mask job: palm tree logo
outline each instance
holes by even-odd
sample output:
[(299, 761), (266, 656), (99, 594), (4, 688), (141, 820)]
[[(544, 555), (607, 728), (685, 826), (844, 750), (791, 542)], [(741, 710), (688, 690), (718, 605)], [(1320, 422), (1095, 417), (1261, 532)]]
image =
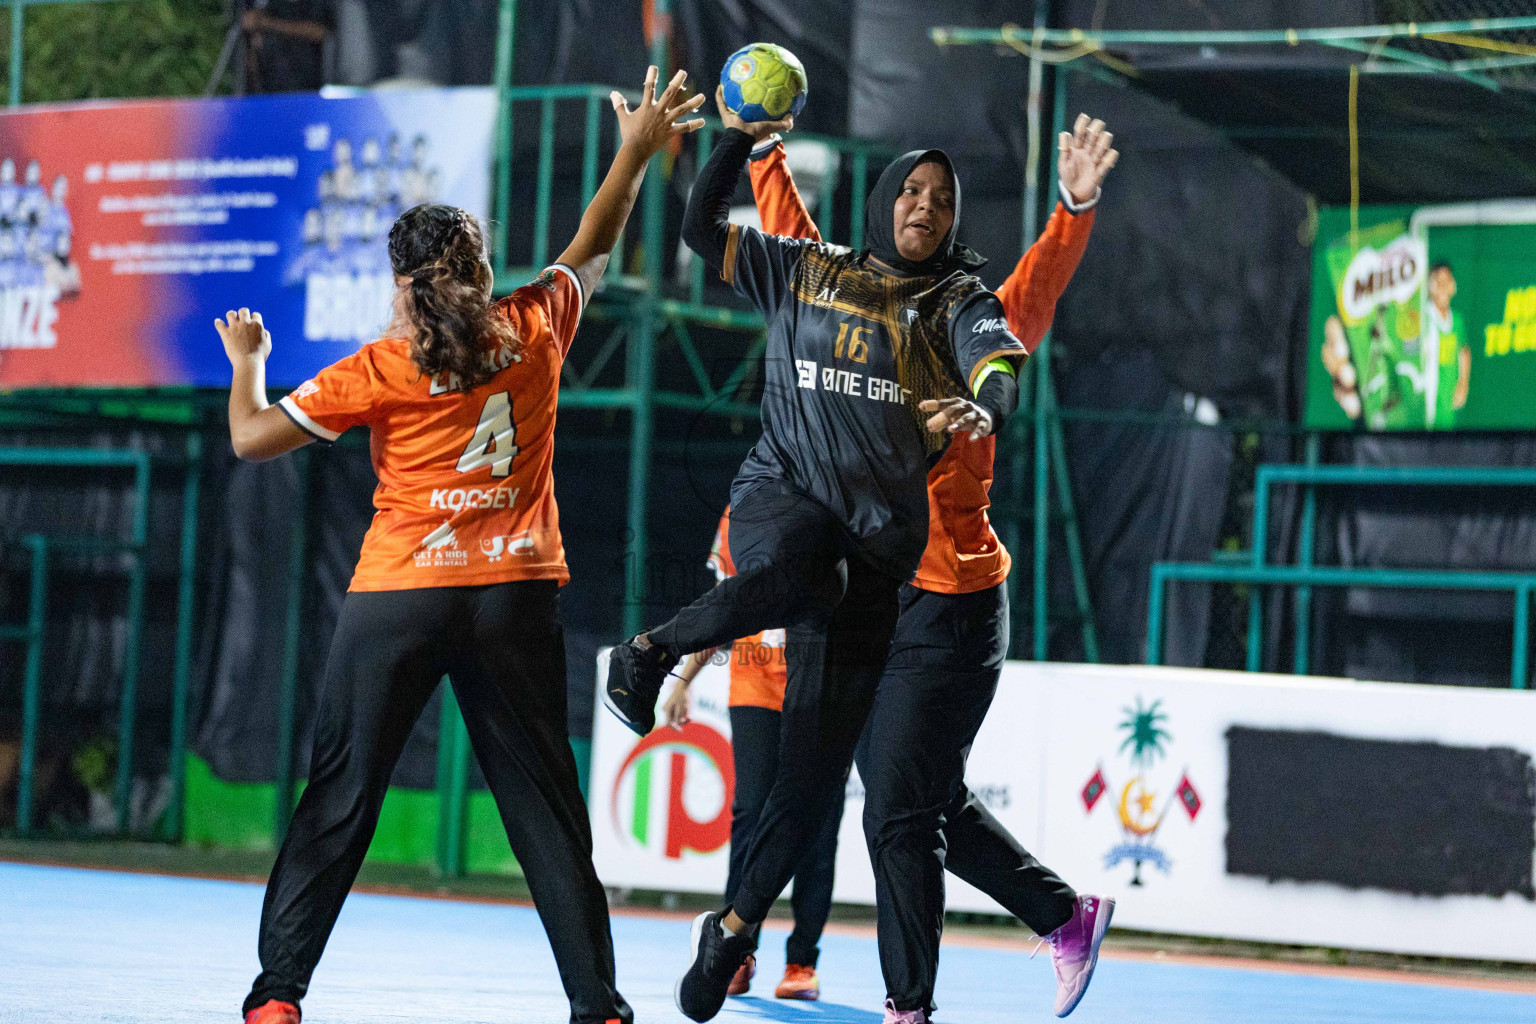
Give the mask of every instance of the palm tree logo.
[(1152, 850), (1152, 838), (1162, 823), (1167, 807), (1160, 814), (1156, 808), (1158, 794), (1147, 784), (1146, 773), (1158, 758), (1167, 756), (1163, 745), (1172, 738), (1163, 725), (1168, 716), (1161, 710), (1161, 700), (1155, 700), (1146, 707), (1138, 695), (1134, 709), (1129, 707), (1121, 709), (1125, 717), (1117, 727), (1127, 733), (1117, 753), (1128, 754), (1136, 773), (1123, 789), (1119, 805), (1119, 818), (1128, 842), (1126, 853), (1134, 866), (1131, 886), (1142, 886), (1140, 870), (1147, 853)]
[(1118, 727), (1130, 733), (1119, 748), (1119, 753), (1125, 753), (1127, 748), (1131, 748), (1131, 759), (1134, 766), (1142, 771), (1149, 769), (1158, 756), (1166, 756), (1162, 745), (1172, 737), (1162, 726), (1168, 716), (1160, 710), (1162, 700), (1154, 700), (1149, 707), (1144, 706), (1138, 694), (1135, 708), (1126, 707), (1121, 709), (1125, 716)]
[[(1153, 789), (1148, 778), (1156, 762), (1167, 757), (1167, 749), (1173, 738), (1165, 726), (1169, 716), (1162, 710), (1163, 701), (1154, 699), (1148, 706), (1138, 694), (1134, 707), (1124, 707), (1117, 728), (1125, 734), (1116, 752), (1129, 760), (1134, 774), (1120, 792), (1117, 809), (1123, 839), (1106, 854), (1105, 867), (1112, 868), (1123, 861), (1132, 861), (1134, 870), (1130, 885), (1142, 886), (1141, 867), (1148, 861), (1165, 873), (1169, 871), (1171, 862), (1166, 852), (1154, 844), (1154, 838), (1172, 806), (1181, 806), (1193, 823), (1203, 804), (1185, 769), (1169, 797), (1159, 800), (1159, 792)], [(1101, 763), (1079, 795), (1089, 815), (1101, 799), (1110, 794), (1112, 788)]]

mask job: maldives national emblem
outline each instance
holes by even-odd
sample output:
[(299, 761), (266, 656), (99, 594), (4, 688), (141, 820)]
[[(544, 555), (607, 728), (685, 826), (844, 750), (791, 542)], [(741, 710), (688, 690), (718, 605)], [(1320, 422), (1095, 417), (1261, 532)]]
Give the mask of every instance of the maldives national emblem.
[[(1172, 807), (1179, 806), (1193, 823), (1203, 804), (1185, 769), (1180, 774), (1177, 784), (1166, 789), (1169, 778), (1155, 773), (1156, 761), (1166, 758), (1166, 747), (1173, 738), (1163, 726), (1167, 719), (1158, 699), (1146, 707), (1138, 695), (1135, 707), (1122, 708), (1125, 717), (1117, 726), (1127, 734), (1116, 753), (1126, 757), (1132, 775), (1119, 791), (1117, 810), (1122, 839), (1107, 852), (1105, 859), (1107, 869), (1128, 860), (1134, 865), (1130, 885), (1143, 886), (1141, 866), (1148, 862), (1167, 874), (1172, 864), (1166, 852), (1156, 845), (1156, 837)], [(1079, 794), (1089, 815), (1112, 788), (1101, 763)]]

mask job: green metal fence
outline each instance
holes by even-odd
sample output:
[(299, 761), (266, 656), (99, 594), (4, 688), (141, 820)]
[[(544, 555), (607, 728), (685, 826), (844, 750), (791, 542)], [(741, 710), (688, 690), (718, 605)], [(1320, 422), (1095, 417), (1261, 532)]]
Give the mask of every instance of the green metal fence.
[[(497, 192), (493, 198), (492, 260), (500, 290), (508, 291), (544, 267), (552, 260), (550, 229), (553, 210), (561, 203), (579, 214), (596, 194), (605, 149), (603, 143), (605, 115), (609, 113), (608, 97), (613, 87), (595, 84), (551, 85), (503, 88), (496, 157)], [(531, 217), (531, 258), (527, 264), (509, 265), (511, 210), (508, 202), (514, 182), (515, 116), (518, 110), (530, 107), (538, 109), (539, 129), (536, 160), (532, 169), (535, 181), (535, 199)], [(579, 191), (563, 189), (558, 196), (554, 187), (555, 151), (561, 123), (573, 123), (559, 116), (580, 112), (582, 162)], [(610, 266), (610, 278), (619, 276), (618, 260)]]
[[(1148, 617), (1147, 661), (1153, 665), (1161, 662), (1165, 584), (1175, 580), (1250, 584), (1246, 669), (1257, 672), (1261, 666), (1263, 618), (1259, 585), (1295, 586), (1293, 671), (1300, 675), (1309, 671), (1312, 586), (1331, 586), (1510, 591), (1514, 598), (1512, 687), (1524, 689), (1527, 685), (1529, 602), (1536, 574), (1445, 570), (1320, 567), (1314, 565), (1318, 487), (1394, 488), (1399, 487), (1536, 487), (1536, 469), (1468, 466), (1442, 467), (1409, 467), (1318, 465), (1318, 437), (1309, 435), (1306, 448), (1307, 462), (1302, 465), (1261, 464), (1255, 475), (1251, 565), (1183, 563), (1156, 563), (1152, 570)], [(1296, 484), (1304, 487), (1296, 566), (1267, 566), (1267, 542), (1272, 490), (1275, 484)]]
[[(1318, 486), (1381, 487), (1465, 486), (1470, 487), (1536, 487), (1536, 469), (1462, 466), (1442, 467), (1318, 466), (1316, 437), (1309, 439), (1307, 465), (1263, 465), (1256, 472), (1252, 566), (1264, 568), (1272, 485), (1286, 483), (1304, 485), (1297, 562), (1304, 569), (1313, 565), (1316, 528), (1316, 490)], [(1294, 623), (1295, 637), (1294, 672), (1307, 675), (1310, 650), (1311, 613), (1309, 585), (1298, 584)], [(1258, 669), (1261, 606), (1256, 592), (1250, 599), (1248, 669)], [(1517, 638), (1523, 634), (1523, 622), (1516, 621)], [(1523, 599), (1517, 591), (1517, 603)]]
[[(1371, 569), (1336, 567), (1265, 566), (1256, 567), (1216, 564), (1159, 562), (1152, 565), (1147, 634), (1147, 664), (1161, 664), (1164, 626), (1164, 592), (1169, 581), (1227, 582), (1263, 585), (1362, 587), (1495, 591), (1509, 591), (1514, 595), (1513, 650), (1511, 669), (1511, 687), (1527, 689), (1530, 593), (1536, 586), (1536, 574), (1503, 572), (1471, 572), (1413, 569)], [(1249, 635), (1249, 657), (1254, 660), (1263, 638), (1261, 631)]]
[[(25, 641), (27, 650), (23, 683), (23, 715), (18, 773), (17, 833), (25, 837), (33, 832), (33, 790), (37, 737), (42, 709), (41, 677), (46, 634), (46, 594), (54, 555), (115, 554), (128, 559), (129, 588), (125, 612), (126, 638), (119, 696), (117, 761), (113, 795), (117, 832), (128, 833), (147, 566), (148, 523), (152, 458), (146, 451), (38, 447), (0, 449), (0, 468), (45, 468), (131, 470), (133, 475), (133, 509), (128, 539), (89, 535), (26, 533), (15, 542), (31, 552), (27, 626), (6, 628), (0, 639)], [(188, 437), (183, 492), (184, 511), (178, 590), (170, 770), (176, 788), (185, 751), (186, 706), (189, 684), (197, 512), (201, 466), (201, 438), (194, 433)], [(175, 790), (167, 830), (179, 829), (180, 789)]]
[(0, 627), (0, 641), (23, 642), (26, 649), (24, 673), (22, 723), (18, 765), (17, 830), (22, 837), (29, 835), (32, 827), (33, 781), (36, 759), (38, 726), (41, 709), (41, 674), (45, 625), (48, 560), (48, 538), (37, 534), (26, 534), (17, 539), (17, 545), (30, 551), (29, 593), (27, 619), (25, 625)]

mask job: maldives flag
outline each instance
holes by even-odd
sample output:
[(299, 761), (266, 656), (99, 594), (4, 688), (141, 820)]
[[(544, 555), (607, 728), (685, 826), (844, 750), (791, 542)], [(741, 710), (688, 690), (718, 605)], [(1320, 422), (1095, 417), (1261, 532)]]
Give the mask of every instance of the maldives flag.
[(1091, 812), (1098, 801), (1107, 789), (1107, 783), (1100, 768), (1096, 770), (1093, 775), (1082, 790), (1081, 795), (1086, 811)]
[(1202, 805), (1201, 799), (1185, 773), (1176, 789), (1176, 795), (1192, 821), (1195, 819)]

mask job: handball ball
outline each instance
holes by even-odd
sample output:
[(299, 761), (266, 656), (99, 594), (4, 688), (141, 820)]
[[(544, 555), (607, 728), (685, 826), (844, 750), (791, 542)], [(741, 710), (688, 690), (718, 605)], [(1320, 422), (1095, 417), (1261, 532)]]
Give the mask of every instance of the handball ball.
[(749, 122), (778, 120), (800, 113), (806, 99), (807, 81), (805, 70), (797, 57), (785, 48), (769, 43), (754, 43), (736, 51), (728, 60), (722, 70), (721, 78), (726, 106), (743, 120)]

